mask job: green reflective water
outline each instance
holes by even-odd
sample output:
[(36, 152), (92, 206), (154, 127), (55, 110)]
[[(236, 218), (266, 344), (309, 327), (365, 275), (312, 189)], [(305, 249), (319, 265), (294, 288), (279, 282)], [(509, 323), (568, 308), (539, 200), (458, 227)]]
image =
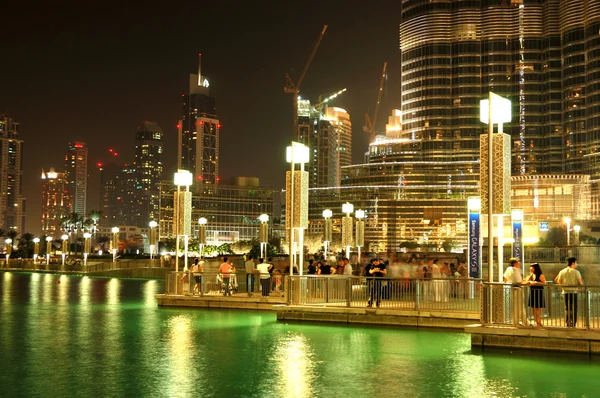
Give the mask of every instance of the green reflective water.
[(276, 397), (294, 396), (401, 397), (594, 397), (600, 395), (600, 361), (586, 356), (502, 351), (479, 353), (471, 352), (468, 335), (439, 331), (277, 323), (273, 313), (263, 312), (170, 309), (158, 309), (153, 295), (162, 291), (162, 281), (126, 280), (34, 274), (0, 273), (0, 396), (47, 397), (79, 396), (134, 397), (160, 396), (233, 397), (237, 396)]

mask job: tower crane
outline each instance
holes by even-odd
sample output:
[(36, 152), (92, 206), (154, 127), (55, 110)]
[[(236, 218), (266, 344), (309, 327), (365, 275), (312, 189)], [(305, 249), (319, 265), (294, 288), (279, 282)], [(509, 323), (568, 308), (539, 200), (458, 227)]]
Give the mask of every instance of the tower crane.
[(384, 62), (380, 83), (375, 109), (372, 122), (367, 112), (365, 115), (365, 126), (363, 127), (363, 131), (370, 134), (370, 143), (374, 141), (376, 136), (375, 127), (377, 120), (379, 109), (381, 99), (383, 91), (383, 85), (385, 80), (387, 69), (387, 62)]
[(335, 99), (338, 96), (344, 93), (348, 89), (344, 88), (337, 92), (328, 96), (324, 99), (322, 101), (320, 96), (319, 98), (319, 102), (313, 105), (312, 104), (313, 108), (319, 112), (321, 112), (321, 106), (326, 104), (331, 100)]
[(324, 35), (328, 25), (324, 25), (322, 30), (314, 46), (306, 64), (301, 74), (296, 83), (294, 83), (288, 73), (286, 73), (286, 85), (284, 88), (284, 93), (291, 93), (293, 96), (293, 111), (294, 123), (293, 121), (294, 130), (293, 134), (296, 135), (297, 133), (298, 117), (298, 102), (299, 90), (300, 86), (316, 52)]

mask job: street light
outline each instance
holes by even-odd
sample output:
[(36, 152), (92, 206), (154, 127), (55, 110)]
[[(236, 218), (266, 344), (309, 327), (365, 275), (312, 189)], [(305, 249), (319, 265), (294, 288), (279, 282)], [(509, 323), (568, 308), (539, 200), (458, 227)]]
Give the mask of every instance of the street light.
[(151, 264), (152, 266), (153, 254), (155, 249), (157, 249), (156, 240), (156, 229), (155, 229), (158, 225), (159, 224), (155, 221), (150, 221), (149, 223), (150, 231), (149, 240), (150, 256)]
[(34, 265), (35, 265), (37, 258), (39, 254), (39, 247), (40, 239), (36, 237), (36, 238), (33, 239), (34, 244), (33, 259)]
[(261, 223), (260, 230), (260, 248), (261, 258), (265, 258), (266, 256), (267, 251), (268, 233), (268, 226), (269, 216), (266, 214), (262, 214), (258, 217)]
[(6, 251), (6, 268), (8, 268), (9, 260), (12, 250), (12, 239), (9, 238), (5, 240), (6, 247), (5, 245)]
[(567, 217), (564, 217), (563, 220), (566, 224), (567, 236), (567, 246), (570, 246), (570, 230), (571, 218)]
[(579, 235), (581, 228), (579, 225), (574, 225), (573, 230), (575, 233), (574, 237), (575, 241), (576, 242), (574, 242), (576, 246), (579, 246), (580, 242), (579, 237)]
[(114, 227), (111, 229), (113, 236), (111, 242), (111, 246), (113, 257), (113, 269), (116, 269), (116, 257), (119, 243), (118, 239), (119, 227)]
[(323, 237), (324, 245), (324, 256), (327, 260), (328, 245), (332, 240), (332, 210), (328, 209), (324, 209), (322, 213), (324, 220), (324, 239)]
[(353, 229), (351, 213), (354, 211), (354, 205), (347, 202), (342, 205), (342, 212), (346, 214), (342, 219), (342, 246), (345, 247), (346, 254), (346, 258), (350, 259), (350, 249), (352, 245), (352, 241)]
[(356, 224), (355, 241), (355, 245), (357, 246), (358, 258), (357, 263), (360, 267), (361, 261), (361, 249), (364, 245), (364, 228), (365, 226), (364, 221), (365, 215), (365, 211), (360, 209), (355, 212), (355, 218), (357, 219)]
[(68, 241), (69, 237), (67, 234), (63, 234), (61, 237), (62, 241), (62, 246), (61, 250), (62, 254), (61, 253), (62, 259), (62, 264), (61, 262), (62, 271), (64, 271), (65, 260), (66, 256), (66, 250), (68, 250)]
[(47, 271), (49, 269), (50, 253), (51, 255), (53, 237), (51, 236), (47, 236), (46, 239), (46, 269)]
[(92, 234), (88, 232), (87, 232), (83, 234), (84, 240), (84, 267), (87, 266), (87, 261), (88, 255), (91, 250), (91, 240)]
[[(286, 230), (288, 233), (290, 260), (290, 274), (293, 275), (295, 260), (296, 244), (299, 248), (299, 274), (303, 276), (303, 239), (304, 229), (308, 227), (308, 172), (304, 171), (304, 164), (309, 161), (309, 148), (305, 145), (297, 142), (293, 142), (286, 149), (286, 159), (291, 165), (290, 171), (286, 176)], [(300, 163), (300, 170), (295, 170), (295, 163)], [(297, 230), (298, 238), (297, 242), (295, 236)]]
[(198, 219), (199, 226), (198, 241), (199, 245), (200, 257), (202, 259), (203, 249), (206, 244), (206, 231), (207, 219), (203, 217), (202, 217)]
[[(189, 187), (192, 183), (193, 178), (192, 173), (186, 170), (179, 169), (174, 175), (174, 183), (177, 187), (177, 191), (175, 192), (174, 211), (174, 231), (176, 235), (176, 255), (175, 264), (177, 273), (179, 269), (179, 256), (180, 236), (184, 236), (184, 272), (188, 270), (187, 263), (188, 265), (188, 238), (191, 231), (191, 192), (189, 192)], [(182, 192), (180, 191), (181, 186), (185, 186), (186, 190)]]

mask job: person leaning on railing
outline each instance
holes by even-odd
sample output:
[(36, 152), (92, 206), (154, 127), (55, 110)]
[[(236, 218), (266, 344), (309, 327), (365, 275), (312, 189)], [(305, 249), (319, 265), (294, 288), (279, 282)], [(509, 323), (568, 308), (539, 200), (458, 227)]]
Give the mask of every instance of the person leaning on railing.
[[(521, 270), (521, 264), (518, 258), (513, 257), (509, 259), (509, 265), (503, 275), (505, 283), (510, 283), (514, 287), (521, 285), (523, 281)], [(513, 315), (519, 317), (519, 324), (525, 325), (527, 321), (523, 299), (523, 291), (520, 289), (514, 291), (512, 296), (513, 300)], [(515, 323), (516, 325), (516, 318)]]
[(259, 258), (259, 264), (257, 265), (257, 269), (260, 274), (260, 279), (262, 292), (262, 296), (265, 297), (269, 296), (271, 284), (271, 277), (269, 272), (270, 264), (264, 262), (264, 258)]
[[(562, 287), (565, 303), (565, 319), (567, 327), (575, 328), (577, 323), (577, 310), (578, 304), (577, 299), (579, 288), (575, 287)], [(562, 270), (559, 273), (555, 279), (555, 283), (567, 286), (574, 286), (583, 285), (583, 281), (580, 272), (576, 269), (577, 265), (577, 260), (574, 256), (567, 259), (567, 266)]]
[(369, 298), (368, 302), (367, 307), (372, 307), (373, 301), (376, 301), (376, 306), (379, 307), (381, 302), (382, 281), (376, 278), (384, 278), (387, 274), (387, 270), (385, 265), (382, 259), (377, 259), (375, 258), (371, 260), (371, 262), (366, 268), (366, 276), (374, 279), (367, 279), (369, 294)]

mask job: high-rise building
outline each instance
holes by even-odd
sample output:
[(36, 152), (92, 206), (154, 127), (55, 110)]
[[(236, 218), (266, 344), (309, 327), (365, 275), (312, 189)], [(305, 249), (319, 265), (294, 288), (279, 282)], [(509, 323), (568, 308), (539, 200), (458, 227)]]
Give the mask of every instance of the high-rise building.
[(68, 216), (71, 211), (70, 195), (68, 194), (67, 183), (64, 172), (57, 172), (51, 168), (47, 172), (43, 170), (41, 175), (42, 183), (41, 223), (42, 227), (42, 234), (53, 236), (58, 236), (62, 230), (61, 222), (63, 217)]
[(67, 182), (67, 186), (68, 192), (71, 198), (71, 208), (72, 212), (77, 213), (83, 216), (86, 212), (87, 185), (88, 171), (88, 149), (85, 143), (81, 142), (73, 142), (69, 144), (69, 148), (65, 156), (65, 175)]
[(25, 221), (25, 200), (22, 194), (22, 184), (23, 142), (19, 137), (19, 124), (13, 120), (10, 116), (4, 115), (0, 115), (0, 228), (7, 230), (15, 230), (19, 233), (23, 232)]
[(119, 184), (118, 184), (121, 168), (116, 162), (99, 162), (97, 165), (100, 177), (100, 210), (102, 214), (99, 224), (101, 228), (111, 228), (118, 225), (117, 221), (119, 213), (119, 190)]
[(504, 125), (504, 132), (510, 134), (512, 142), (512, 175), (568, 173), (573, 174), (590, 174), (595, 181), (600, 175), (600, 97), (600, 3), (596, 0), (518, 0), (448, 1), (403, 0), (400, 30), (402, 77), (402, 138), (419, 141), (424, 159), (470, 161), (479, 157), (479, 136), (486, 127), (479, 121), (479, 101), (491, 91), (510, 99), (513, 104), (513, 122)]
[(323, 110), (313, 107), (308, 100), (299, 99), (298, 114), (298, 141), (309, 147), (310, 154), (308, 163), (306, 167), (309, 177), (309, 187), (336, 187), (340, 185), (342, 174), (342, 167), (351, 165), (352, 128), (349, 115), (344, 109), (325, 106)]
[(216, 104), (215, 97), (209, 95), (209, 81), (201, 73), (201, 59), (200, 57), (198, 74), (190, 74), (189, 91), (182, 98), (182, 118), (178, 125), (178, 168), (188, 170), (193, 174), (196, 188), (214, 186), (219, 180), (219, 135), (221, 126), (216, 111)]
[(141, 225), (141, 203), (137, 195), (137, 174), (135, 166), (131, 164), (125, 164), (120, 167), (118, 175), (117, 188), (117, 202), (118, 204), (117, 225), (136, 226)]
[(149, 222), (158, 220), (159, 212), (160, 179), (161, 180), (163, 167), (162, 158), (163, 149), (162, 144), (163, 132), (157, 123), (146, 121), (141, 123), (137, 130), (135, 139), (136, 143), (134, 164), (136, 176), (135, 194), (137, 201), (140, 205), (139, 210), (140, 211), (139, 224), (131, 224), (141, 227), (147, 227)]

